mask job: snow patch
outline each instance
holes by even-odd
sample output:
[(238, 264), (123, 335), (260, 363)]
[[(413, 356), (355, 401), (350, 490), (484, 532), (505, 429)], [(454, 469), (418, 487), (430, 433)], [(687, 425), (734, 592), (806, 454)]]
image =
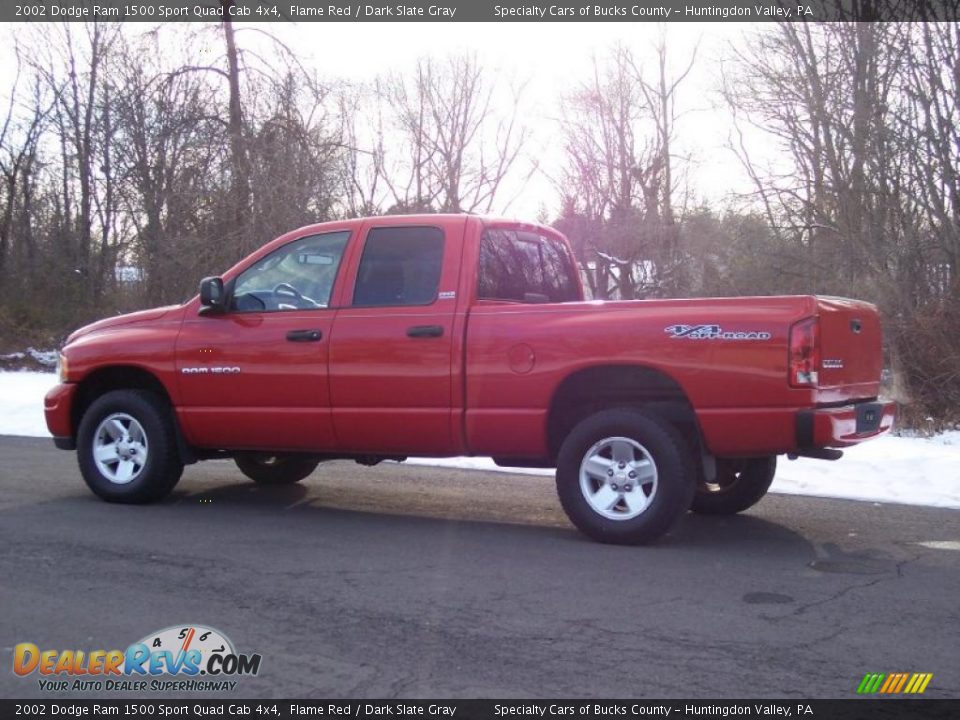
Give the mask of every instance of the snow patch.
[(24, 352), (16, 352), (0, 355), (0, 364), (15, 368), (22, 364), (28, 357), (40, 366), (52, 368), (57, 365), (58, 358), (58, 354), (57, 350), (45, 351), (38, 350), (32, 347), (28, 347)]
[(27, 347), (26, 354), (28, 355), (40, 364), (49, 367), (56, 367), (58, 360), (58, 353), (56, 350), (46, 351), (41, 351), (37, 350), (32, 347)]
[(47, 391), (57, 384), (57, 376), (53, 373), (26, 371), (0, 372), (0, 435), (13, 435), (43, 437), (50, 437), (46, 425), (44, 415), (43, 398)]
[(960, 551), (960, 541), (926, 541), (915, 543), (926, 548), (947, 550)]
[[(931, 437), (885, 436), (846, 450), (842, 460), (833, 462), (801, 458), (792, 462), (783, 457), (778, 459), (778, 473), (770, 491), (777, 493), (954, 508), (960, 508), (960, 431), (950, 431)], [(43, 414), (43, 395), (58, 382), (55, 374), (29, 371), (0, 372), (0, 435), (49, 437)], [(544, 476), (553, 476), (553, 470), (497, 467), (489, 458), (417, 459), (406, 461), (413, 464), (483, 471), (505, 472)]]
[[(782, 456), (778, 460), (778, 471), (770, 491), (775, 493), (953, 508), (960, 508), (960, 437), (954, 431), (952, 442), (949, 437), (915, 438), (884, 436), (845, 450), (841, 461), (828, 461), (802, 458), (792, 461)], [(487, 458), (451, 458), (447, 459), (410, 459), (407, 463), (466, 469), (552, 476), (553, 470), (499, 467)]]

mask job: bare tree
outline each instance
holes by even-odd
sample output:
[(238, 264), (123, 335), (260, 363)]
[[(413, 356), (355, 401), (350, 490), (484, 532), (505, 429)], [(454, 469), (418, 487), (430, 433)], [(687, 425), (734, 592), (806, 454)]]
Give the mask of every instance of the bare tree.
[(654, 48), (657, 57), (655, 79), (648, 82), (641, 67), (632, 59), (633, 68), (647, 104), (652, 112), (657, 134), (657, 143), (659, 151), (659, 165), (662, 169), (663, 181), (657, 187), (660, 197), (648, 199), (648, 203), (659, 211), (659, 218), (663, 225), (662, 261), (674, 268), (679, 260), (678, 231), (673, 199), (676, 192), (672, 151), (676, 123), (678, 116), (676, 101), (679, 87), (688, 76), (696, 61), (697, 49), (693, 50), (684, 70), (676, 77), (669, 77), (667, 37), (665, 28), (661, 28), (661, 33)]
[(106, 68), (119, 32), (118, 26), (90, 23), (79, 27), (66, 23), (54, 27), (58, 42), (45, 44), (46, 52), (36, 51), (29, 59), (30, 66), (44, 84), (52, 99), (50, 114), (53, 131), (60, 149), (61, 189), (57, 211), (59, 226), (57, 235), (62, 257), (68, 261), (61, 269), (78, 302), (96, 304), (103, 295), (108, 271), (112, 269), (118, 250), (114, 233), (117, 207), (113, 158), (113, 143), (116, 129), (112, 117), (113, 82)]
[[(778, 170), (763, 170), (746, 143), (737, 148), (772, 225), (777, 227), (785, 259), (811, 276), (804, 290), (861, 296), (879, 303), (888, 321), (889, 361), (906, 376), (909, 389), (926, 408), (943, 407), (944, 397), (960, 402), (960, 372), (939, 369), (944, 357), (960, 364), (960, 346), (952, 340), (960, 329), (943, 320), (960, 314), (956, 269), (958, 205), (958, 90), (957, 29), (953, 24), (865, 23), (782, 25), (758, 34), (751, 48), (735, 55), (739, 71), (727, 82), (726, 95), (733, 112), (771, 137), (782, 151)], [(936, 348), (927, 354), (917, 355), (922, 348)]]
[(223, 121), (208, 109), (215, 106), (215, 92), (198, 73), (172, 71), (164, 65), (163, 54), (159, 52), (159, 40), (155, 32), (126, 42), (122, 49), (127, 61), (119, 71), (121, 90), (114, 101), (119, 125), (118, 141), (123, 151), (119, 160), (124, 181), (121, 191), (125, 217), (132, 223), (133, 235), (129, 238), (130, 262), (136, 264), (143, 273), (145, 284), (143, 299), (150, 304), (159, 304), (181, 299), (192, 287), (197, 263), (206, 265), (209, 243), (205, 242), (204, 229), (212, 212), (203, 200), (220, 194), (219, 180), (223, 163), (219, 150)]
[(904, 105), (901, 116), (903, 120), (903, 150), (907, 157), (909, 183), (914, 191), (913, 197), (929, 222), (934, 241), (933, 254), (939, 253), (944, 267), (938, 273), (935, 257), (933, 266), (927, 268), (934, 295), (943, 294), (960, 276), (960, 135), (960, 27), (955, 23), (924, 23), (912, 28), (915, 40), (907, 45), (903, 63), (906, 76), (903, 81)]
[[(384, 104), (378, 100), (380, 95), (378, 86), (348, 85), (339, 89), (336, 94), (336, 105), (340, 120), (340, 181), (343, 210), (348, 216), (359, 217), (377, 214), (381, 212), (390, 194), (388, 175), (386, 164), (386, 130), (384, 116)], [(419, 190), (413, 194), (419, 196)]]
[(248, 148), (251, 160), (252, 226), (260, 242), (276, 233), (277, 228), (290, 228), (331, 218), (339, 199), (339, 174), (342, 150), (341, 135), (334, 112), (329, 110), (328, 89), (315, 78), (291, 70), (258, 88), (257, 115), (255, 125), (249, 132)]
[(250, 164), (244, 137), (244, 123), (240, 76), (240, 59), (230, 12), (236, 5), (235, 0), (219, 0), (223, 16), (222, 28), (227, 60), (227, 78), (229, 91), (228, 114), (228, 132), (231, 154), (231, 180), (234, 222), (233, 231), (237, 238), (237, 245), (240, 252), (245, 253), (252, 249), (254, 240), (249, 230), (251, 190), (250, 185)]
[(657, 60), (655, 78), (648, 79), (632, 50), (617, 45), (604, 61), (594, 60), (592, 78), (564, 101), (562, 129), (568, 161), (562, 184), (567, 196), (560, 223), (569, 233), (590, 265), (587, 277), (596, 296), (629, 298), (675, 293), (682, 285), (677, 220), (674, 208), (674, 157), (671, 151), (676, 116), (676, 97), (678, 88), (693, 66), (695, 55), (678, 78), (669, 79), (666, 39), (662, 36), (655, 48)]
[[(22, 208), (24, 198), (30, 199), (28, 189), (39, 153), (39, 139), (43, 130), (49, 108), (38, 101), (29, 106), (26, 118), (20, 118), (17, 112), (18, 90), (20, 83), (22, 66), (19, 47), (15, 47), (16, 70), (9, 97), (9, 104), (0, 129), (0, 174), (2, 178), (0, 201), (0, 279), (5, 279), (7, 272), (7, 260), (11, 251), (13, 228), (18, 205)], [(24, 234), (21, 242), (28, 243), (30, 239), (29, 234)]]
[(498, 88), (484, 80), (484, 69), (474, 56), (457, 56), (441, 61), (426, 58), (418, 63), (412, 78), (395, 75), (380, 84), (380, 95), (391, 107), (390, 115), (403, 148), (392, 173), (388, 170), (385, 178), (397, 207), (405, 209), (434, 209), (445, 212), (488, 212), (493, 208), (504, 179), (516, 167), (529, 133), (519, 121), (515, 102), (513, 111), (502, 115), (494, 111), (492, 99)]
[(772, 223), (796, 240), (810, 266), (825, 265), (829, 272), (818, 276), (818, 288), (833, 291), (859, 277), (892, 269), (887, 262), (897, 249), (889, 244), (899, 234), (886, 226), (898, 217), (896, 205), (904, 197), (896, 186), (898, 157), (890, 129), (895, 120), (897, 51), (903, 29), (895, 24), (862, 23), (847, 25), (790, 25), (760, 34), (751, 50), (737, 58), (744, 68), (727, 87), (727, 99), (739, 115), (776, 138), (793, 167), (785, 172), (764, 172), (751, 160), (749, 149), (741, 146), (739, 155), (749, 170)]

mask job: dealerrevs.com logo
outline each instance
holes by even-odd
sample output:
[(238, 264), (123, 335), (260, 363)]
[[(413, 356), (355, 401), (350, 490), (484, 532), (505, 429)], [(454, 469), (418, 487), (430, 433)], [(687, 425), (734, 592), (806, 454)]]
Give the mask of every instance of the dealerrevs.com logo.
[(222, 633), (212, 628), (195, 624), (170, 627), (149, 635), (121, 650), (42, 650), (34, 643), (20, 643), (14, 647), (13, 672), (20, 677), (38, 676), (39, 689), (46, 691), (215, 691), (234, 690), (237, 684), (236, 676), (258, 675), (262, 655), (237, 653), (231, 641)]

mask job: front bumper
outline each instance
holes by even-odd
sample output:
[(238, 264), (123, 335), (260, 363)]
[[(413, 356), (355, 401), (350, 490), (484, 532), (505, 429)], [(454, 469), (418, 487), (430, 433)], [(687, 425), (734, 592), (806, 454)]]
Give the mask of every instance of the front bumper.
[(48, 429), (55, 439), (55, 444), (62, 449), (74, 449), (68, 446), (75, 436), (75, 430), (72, 426), (72, 411), (77, 385), (73, 383), (62, 383), (49, 390), (44, 399), (44, 409), (46, 422)]
[(838, 407), (797, 410), (795, 421), (796, 446), (800, 450), (820, 448), (840, 448), (852, 446), (890, 431), (893, 427), (896, 410), (894, 402), (862, 402)]

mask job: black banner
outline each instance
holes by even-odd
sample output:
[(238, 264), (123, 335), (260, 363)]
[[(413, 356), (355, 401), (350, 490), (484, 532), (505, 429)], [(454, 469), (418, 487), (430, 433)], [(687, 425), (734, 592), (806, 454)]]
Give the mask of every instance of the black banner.
[(802, 21), (898, 21), (957, 20), (960, 0), (720, 0), (713, 2), (698, 0), (542, 0), (454, 0), (386, 2), (345, 0), (14, 0), (0, 5), (0, 21), (27, 22), (89, 21), (148, 22), (222, 21), (226, 16), (237, 22), (333, 22), (396, 21), (471, 22), (484, 21), (509, 22), (581, 22), (586, 21), (661, 22), (730, 21), (737, 22)]
[(582, 718), (609, 720), (613, 718), (815, 718), (819, 720), (934, 720), (960, 717), (960, 700), (909, 699), (787, 700), (446, 700), (183, 700), (0, 700), (0, 718), (97, 718), (101, 717), (216, 719), (225, 718), (358, 718), (364, 720), (379, 718), (409, 718), (474, 720)]

